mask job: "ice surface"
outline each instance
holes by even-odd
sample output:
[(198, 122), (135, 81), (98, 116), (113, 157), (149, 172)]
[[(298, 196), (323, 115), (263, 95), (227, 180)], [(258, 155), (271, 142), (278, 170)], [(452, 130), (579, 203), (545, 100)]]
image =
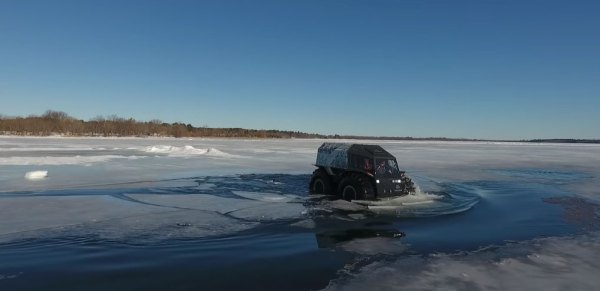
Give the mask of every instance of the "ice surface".
[(227, 198), (211, 195), (202, 195), (204, 194), (190, 195), (166, 194), (167, 195), (145, 194), (126, 194), (126, 196), (138, 201), (152, 205), (160, 205), (183, 209), (188, 209), (212, 211), (224, 214), (247, 208), (256, 207), (262, 205), (262, 202), (253, 200), (245, 199)]
[(26, 197), (2, 197), (0, 205), (0, 241), (18, 238), (28, 238), (49, 235), (65, 235), (78, 236), (96, 235), (104, 238), (115, 239), (135, 238), (138, 242), (140, 237), (155, 240), (177, 237), (198, 237), (227, 234), (247, 229), (257, 225), (254, 221), (297, 218), (301, 216), (301, 205), (278, 203), (276, 207), (269, 208), (268, 203), (245, 199), (225, 198), (209, 195), (167, 195), (145, 194), (129, 194), (119, 198), (108, 195), (89, 195)]
[(212, 211), (248, 221), (256, 221), (289, 219), (302, 217), (305, 207), (299, 203), (288, 203), (296, 198), (276, 194), (235, 191), (236, 194), (245, 197), (241, 199), (235, 198), (228, 198), (205, 194), (185, 195), (169, 194), (165, 195), (147, 194), (127, 194), (127, 196), (135, 200), (152, 205), (159, 205), (185, 209)]
[(85, 156), (76, 155), (74, 156), (43, 156), (39, 157), (31, 156), (0, 157), (0, 165), (74, 165), (89, 165), (94, 163), (105, 162), (116, 159), (129, 159), (131, 160), (141, 158), (138, 156), (106, 155)]
[(105, 196), (82, 196), (49, 196), (33, 197), (29, 196), (21, 197), (0, 197), (0, 236), (53, 228), (57, 228), (112, 219), (116, 219), (166, 211), (170, 209), (148, 205), (143, 205)]
[(200, 238), (210, 236), (226, 235), (249, 229), (256, 227), (259, 223), (234, 219), (212, 212), (189, 210), (178, 210), (174, 211), (168, 211), (136, 216), (129, 216), (121, 219), (107, 220), (96, 222), (81, 224), (70, 228), (63, 232), (69, 235), (87, 235), (98, 236), (105, 239), (124, 241), (133, 241), (137, 243), (149, 243), (177, 238)]
[[(302, 197), (285, 191), (265, 191), (249, 187), (243, 191), (234, 188), (229, 196), (213, 194), (220, 188), (215, 181), (201, 179), (206, 176), (227, 178), (239, 174), (279, 173), (309, 175), (313, 170), (317, 149), (324, 140), (250, 140), (228, 139), (120, 138), (28, 138), (0, 137), (0, 240), (18, 237), (36, 237), (57, 232), (64, 235), (95, 235), (116, 239), (145, 236), (153, 238), (190, 237), (230, 234), (266, 223), (281, 221), (309, 230), (316, 227), (311, 216), (314, 210), (349, 220), (363, 220), (365, 209), (405, 217), (434, 215), (464, 211), (487, 194), (473, 192), (477, 197), (452, 197), (439, 191), (439, 184), (479, 181), (505, 181), (555, 178), (553, 183), (587, 199), (600, 201), (600, 145), (585, 145), (463, 142), (352, 141), (379, 144), (398, 158), (399, 166), (424, 189), (416, 195), (359, 205), (339, 200), (305, 205)], [(557, 289), (567, 282), (574, 282), (570, 289), (593, 290), (597, 284), (598, 240), (598, 236), (535, 241), (518, 247), (531, 256), (507, 256), (503, 259), (490, 261), (490, 252), (483, 251), (465, 254), (439, 254), (428, 258), (408, 257), (392, 262), (381, 262), (368, 265), (355, 274), (356, 278), (332, 283), (331, 289), (393, 289), (395, 285), (415, 290), (446, 286), (450, 289), (492, 289), (488, 286), (499, 286), (505, 289)], [(339, 247), (351, 253), (367, 256), (371, 255), (402, 254), (405, 246), (401, 241), (387, 238), (357, 239)], [(33, 182), (23, 179), (23, 173), (40, 170), (40, 165), (52, 174), (50, 178)], [(180, 178), (200, 181), (193, 186), (176, 184)], [(100, 189), (91, 196), (83, 190)], [(273, 181), (272, 186), (277, 189), (281, 182)], [(296, 188), (306, 189), (305, 183)]]
[[(304, 174), (313, 172), (317, 148), (325, 141), (321, 140), (259, 140), (223, 139), (132, 138), (32, 138), (0, 137), (0, 191), (27, 190), (16, 178), (22, 178), (22, 172), (35, 170), (24, 166), (46, 165), (57, 166), (93, 166), (64, 175), (60, 169), (51, 169), (53, 173), (52, 180), (43, 185), (44, 189), (81, 184), (77, 181), (100, 182), (107, 184), (152, 179), (251, 173), (273, 173)], [(572, 188), (590, 197), (599, 196), (600, 162), (600, 145), (466, 142), (388, 141), (348, 141), (379, 144), (398, 158), (399, 166), (429, 192), (439, 182), (471, 181), (481, 179), (511, 179), (509, 177), (490, 170), (523, 168), (534, 169), (561, 169), (565, 172), (578, 172), (587, 174), (590, 178), (584, 179)]]
[[(138, 182), (159, 181), (165, 179), (252, 173), (308, 174), (312, 172), (317, 150), (324, 140), (179, 139), (169, 138), (58, 138), (54, 137), (34, 138), (0, 137), (0, 192), (41, 190), (83, 187), (90, 185), (134, 185)], [(586, 177), (568, 186), (579, 194), (591, 199), (600, 199), (600, 145), (467, 142), (374, 141), (348, 141), (380, 144), (397, 157), (401, 168), (430, 194), (442, 182), (489, 180), (507, 180), (515, 178), (496, 169), (563, 169), (555, 172), (582, 172)], [(416, 195), (371, 205), (373, 209), (384, 208), (388, 206), (418, 206), (421, 202), (442, 205), (443, 201), (434, 196)], [(52, 178), (32, 183), (23, 183), (23, 173), (36, 170), (39, 165), (49, 166), (48, 170), (52, 172)], [(287, 201), (288, 198), (265, 196), (261, 199), (281, 199)], [(538, 173), (530, 170), (526, 172), (527, 178)], [(571, 177), (563, 175), (559, 177), (563, 182)]]
[[(450, 290), (597, 290), (600, 283), (598, 272), (600, 268), (600, 234), (594, 233), (589, 235), (569, 238), (555, 238), (541, 239), (494, 248), (489, 248), (474, 252), (450, 254), (435, 254), (428, 257), (408, 256), (391, 263), (383, 261), (367, 265), (349, 277), (334, 281), (325, 290), (433, 290), (437, 289)], [(365, 245), (364, 249), (367, 253), (371, 245)]]
[(229, 213), (231, 216), (248, 221), (265, 221), (288, 220), (303, 218), (305, 209), (302, 204), (292, 203), (270, 203), (268, 204), (264, 204), (254, 207), (237, 210)]

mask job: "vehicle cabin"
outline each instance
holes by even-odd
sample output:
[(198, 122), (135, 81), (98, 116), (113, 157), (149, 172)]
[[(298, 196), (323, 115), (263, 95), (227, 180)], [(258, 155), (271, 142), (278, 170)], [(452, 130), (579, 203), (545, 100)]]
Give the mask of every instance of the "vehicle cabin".
[(319, 147), (315, 164), (318, 168), (313, 174), (310, 187), (313, 194), (319, 192), (329, 194), (337, 193), (347, 200), (360, 199), (375, 199), (385, 197), (404, 195), (414, 190), (414, 186), (411, 180), (404, 175), (405, 171), (400, 171), (395, 157), (378, 145), (334, 143), (324, 143)]

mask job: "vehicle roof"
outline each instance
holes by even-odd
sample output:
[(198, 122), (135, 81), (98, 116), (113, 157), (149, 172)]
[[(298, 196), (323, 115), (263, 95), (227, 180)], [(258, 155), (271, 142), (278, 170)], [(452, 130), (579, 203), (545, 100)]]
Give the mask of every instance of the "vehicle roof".
[(319, 152), (320, 151), (325, 148), (332, 149), (347, 149), (348, 154), (354, 154), (362, 156), (378, 158), (388, 158), (395, 159), (395, 157), (380, 146), (379, 145), (363, 144), (334, 143), (325, 143), (319, 148)]

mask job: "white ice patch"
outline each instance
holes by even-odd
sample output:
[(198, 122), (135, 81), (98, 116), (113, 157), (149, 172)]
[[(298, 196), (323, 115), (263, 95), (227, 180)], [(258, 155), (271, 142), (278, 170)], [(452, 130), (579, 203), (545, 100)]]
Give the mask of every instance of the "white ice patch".
[(301, 198), (295, 195), (284, 195), (272, 193), (253, 192), (241, 191), (231, 191), (236, 195), (249, 199), (254, 200), (266, 202), (277, 203), (283, 203), (301, 199)]
[(92, 156), (83, 156), (78, 155), (74, 156), (41, 156), (37, 157), (33, 156), (23, 157), (16, 156), (10, 157), (0, 157), (0, 165), (84, 165), (108, 161), (118, 159), (134, 159), (141, 158), (138, 156), (104, 155)]
[(46, 178), (48, 175), (48, 171), (43, 170), (39, 170), (37, 171), (32, 171), (28, 172), (25, 174), (25, 178), (29, 180), (38, 180)]
[(232, 157), (233, 155), (223, 152), (215, 148), (197, 148), (193, 146), (189, 145), (181, 146), (158, 145), (151, 146), (145, 147), (143, 151), (149, 153), (164, 154), (169, 156), (180, 157), (201, 156), (205, 155), (213, 157)]

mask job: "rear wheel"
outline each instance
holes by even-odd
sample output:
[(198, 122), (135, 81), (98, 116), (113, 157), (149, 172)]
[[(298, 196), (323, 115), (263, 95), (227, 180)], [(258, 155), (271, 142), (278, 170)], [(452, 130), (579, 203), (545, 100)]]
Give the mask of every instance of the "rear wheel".
[(373, 185), (368, 177), (364, 175), (353, 173), (343, 178), (340, 182), (337, 191), (338, 195), (343, 199), (348, 201), (357, 200), (365, 200), (363, 199), (371, 200), (375, 198), (375, 193)]
[(310, 183), (309, 188), (311, 194), (333, 194), (333, 184), (328, 174), (323, 169), (319, 168), (313, 172)]

